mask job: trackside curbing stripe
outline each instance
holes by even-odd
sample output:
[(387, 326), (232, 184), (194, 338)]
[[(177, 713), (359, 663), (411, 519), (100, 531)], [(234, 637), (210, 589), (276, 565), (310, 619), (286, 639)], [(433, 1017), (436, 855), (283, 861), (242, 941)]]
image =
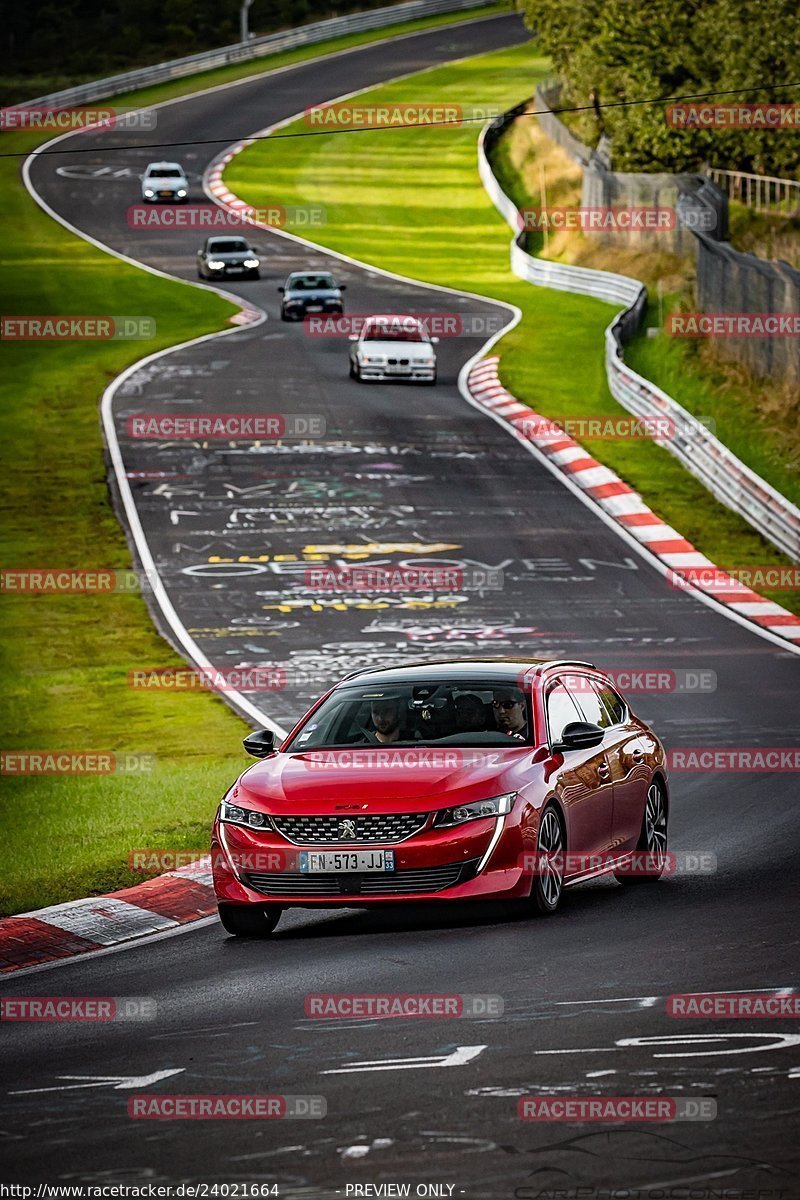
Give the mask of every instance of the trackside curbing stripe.
[[(800, 618), (776, 603), (767, 600), (715, 567), (710, 560), (648, 508), (642, 499), (609, 468), (602, 467), (572, 438), (560, 434), (555, 442), (549, 423), (535, 411), (524, 406), (525, 420), (517, 425), (511, 415), (516, 409), (511, 395), (502, 387), (500, 393), (487, 386), (491, 380), (499, 383), (499, 356), (483, 358), (467, 375), (467, 385), (475, 401), (503, 419), (517, 434), (533, 443), (555, 467), (588, 495), (629, 534), (635, 538), (671, 570), (701, 567), (715, 570), (713, 581), (707, 585), (700, 582), (692, 587), (753, 622), (758, 627), (796, 643), (800, 642)], [(539, 423), (550, 432), (537, 437), (536, 428)], [(602, 493), (610, 484), (615, 488), (612, 495)]]

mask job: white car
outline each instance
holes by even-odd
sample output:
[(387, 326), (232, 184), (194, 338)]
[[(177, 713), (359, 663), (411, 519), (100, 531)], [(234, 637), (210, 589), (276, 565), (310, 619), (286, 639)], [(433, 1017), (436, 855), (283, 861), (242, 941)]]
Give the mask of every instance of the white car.
[(388, 314), (370, 316), (364, 323), (360, 334), (350, 334), (350, 340), (355, 343), (350, 350), (350, 376), (360, 381), (395, 379), (403, 379), (434, 384), (437, 377), (437, 361), (434, 345), (439, 339), (428, 334), (422, 321), (409, 315)]
[(155, 162), (148, 165), (142, 177), (142, 195), (144, 200), (152, 202), (163, 200), (168, 201), (185, 201), (188, 195), (189, 186), (188, 181), (180, 164), (172, 162)]

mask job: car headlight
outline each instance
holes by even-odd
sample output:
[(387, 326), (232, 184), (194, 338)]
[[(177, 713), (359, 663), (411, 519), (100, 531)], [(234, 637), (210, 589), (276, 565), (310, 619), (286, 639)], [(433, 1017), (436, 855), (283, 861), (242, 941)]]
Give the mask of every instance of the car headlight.
[(212, 260), (208, 260), (207, 264), (210, 269), (223, 269), (225, 265), (224, 261)]
[(260, 261), (256, 258), (251, 258), (244, 260), (243, 266), (249, 269), (254, 269), (260, 267)]
[(185, 189), (179, 189), (177, 192), (177, 196), (180, 197), (184, 197), (188, 194), (187, 193)]
[(263, 813), (230, 804), (227, 800), (222, 800), (220, 817), (225, 822), (240, 825), (254, 829), (261, 829), (272, 828), (272, 823), (270, 817)]
[(372, 364), (379, 365), (385, 363), (385, 357), (381, 356), (369, 355), (363, 352), (359, 351), (358, 354), (359, 361), (366, 364)]
[(144, 191), (144, 196), (147, 198), (154, 198), (155, 193), (152, 189), (146, 188)]
[(516, 797), (516, 793), (508, 793), (499, 796), (446, 809), (439, 812), (434, 822), (434, 827), (450, 827), (459, 825), (472, 820), (489, 818), (504, 815), (510, 812)]

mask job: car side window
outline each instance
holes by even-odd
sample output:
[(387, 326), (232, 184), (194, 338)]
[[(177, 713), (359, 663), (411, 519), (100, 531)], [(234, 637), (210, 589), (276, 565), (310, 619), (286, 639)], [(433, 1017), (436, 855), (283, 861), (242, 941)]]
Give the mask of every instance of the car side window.
[(557, 684), (547, 693), (546, 707), (549, 736), (551, 745), (561, 740), (564, 728), (569, 724), (583, 719), (572, 698), (563, 684)]
[(582, 714), (585, 721), (604, 729), (609, 727), (613, 723), (605, 706), (602, 701), (593, 681), (586, 676), (579, 676), (570, 690), (575, 701)]
[(609, 714), (610, 719), (608, 724), (615, 725), (623, 723), (626, 718), (627, 709), (623, 700), (611, 686), (607, 684), (602, 685), (598, 684), (598, 689), (600, 697)]

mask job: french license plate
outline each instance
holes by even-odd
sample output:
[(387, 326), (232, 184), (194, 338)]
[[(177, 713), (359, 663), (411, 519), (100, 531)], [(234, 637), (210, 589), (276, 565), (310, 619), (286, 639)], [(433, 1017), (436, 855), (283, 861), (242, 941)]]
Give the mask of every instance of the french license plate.
[(228, 269), (229, 273), (242, 273), (244, 269), (242, 266), (229, 266)]
[(167, 190), (159, 190), (159, 196), (163, 198), (169, 198), (174, 194)]
[(299, 857), (299, 865), (301, 873), (342, 873), (387, 872), (394, 871), (395, 867), (394, 851), (389, 850), (381, 851), (301, 851)]
[(385, 368), (388, 374), (402, 375), (406, 375), (410, 374), (410, 367), (403, 365), (389, 365)]
[(306, 304), (306, 311), (311, 312), (320, 312), (324, 309), (322, 304)]

